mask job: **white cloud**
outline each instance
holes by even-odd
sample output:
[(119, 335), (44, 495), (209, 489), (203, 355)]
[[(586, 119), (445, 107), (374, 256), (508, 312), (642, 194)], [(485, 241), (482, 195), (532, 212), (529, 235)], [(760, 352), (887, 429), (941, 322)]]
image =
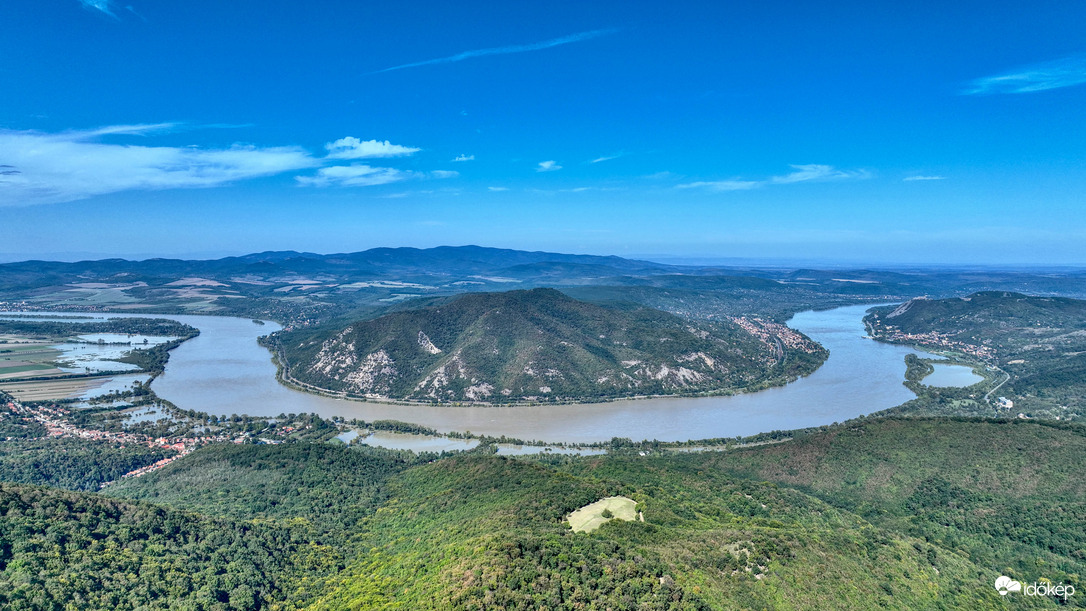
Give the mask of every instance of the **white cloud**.
[(319, 169), (316, 176), (295, 176), (299, 184), (304, 186), (327, 187), (331, 186), (354, 187), (373, 186), (413, 179), (441, 179), (458, 177), (460, 173), (453, 171), (438, 170), (429, 173), (401, 170), (395, 168), (375, 167), (363, 164), (353, 164), (349, 166), (332, 166)]
[(385, 184), (401, 181), (413, 177), (415, 173), (399, 170), (394, 168), (374, 167), (362, 164), (357, 164), (348, 166), (332, 166), (319, 169), (316, 176), (296, 176), (295, 178), (301, 185), (322, 187), (331, 186), (369, 186)]
[(494, 192), (501, 192), (510, 190), (506, 187), (494, 186), (490, 186), (489, 185), (488, 190)]
[(451, 161), (456, 162), (460, 162), (475, 161), (475, 156), (473, 155), (459, 155)]
[(820, 181), (867, 178), (871, 175), (865, 170), (856, 170), (850, 171), (838, 170), (831, 166), (818, 164), (807, 164), (805, 165), (791, 165), (794, 171), (786, 175), (771, 178), (769, 182), (780, 184), (785, 184), (812, 181)]
[(111, 0), (79, 0), (84, 7), (84, 8), (97, 10), (116, 19), (116, 15), (112, 12), (111, 4)]
[(678, 185), (678, 188), (705, 188), (718, 191), (726, 191), (747, 190), (756, 188), (762, 186), (765, 182), (755, 181), (733, 180), (725, 180), (721, 181), (701, 181), (682, 184)]
[(962, 93), (966, 95), (980, 95), (1006, 93), (1028, 93), (1078, 85), (1086, 82), (1086, 53), (1020, 68), (1014, 71), (973, 80)]
[(909, 176), (904, 178), (903, 181), (924, 181), (943, 180), (947, 178), (943, 176), (914, 175), (916, 176)]
[(387, 140), (382, 142), (377, 140), (363, 141), (357, 138), (348, 136), (326, 144), (325, 147), (329, 152), (327, 157), (335, 159), (384, 158), (390, 157), (409, 156), (422, 149), (392, 144)]
[(553, 160), (548, 160), (539, 163), (536, 172), (543, 172), (554, 171), (562, 169), (562, 166), (557, 164), (557, 162)]
[(98, 136), (113, 135), (145, 135), (150, 133), (168, 131), (182, 127), (182, 124), (170, 122), (153, 124), (139, 124), (106, 126), (91, 130), (81, 131), (72, 133), (84, 139)]
[(169, 128), (174, 124), (111, 126), (93, 130), (48, 134), (31, 131), (0, 131), (0, 163), (10, 166), (0, 178), (0, 205), (26, 205), (67, 202), (120, 191), (208, 187), (317, 166), (321, 163), (304, 150), (296, 147), (261, 147), (237, 145), (226, 149), (204, 149), (193, 147), (159, 147), (111, 144), (94, 141), (101, 136), (142, 134)]
[(587, 163), (594, 164), (599, 163), (616, 159), (624, 155), (620, 152), (619, 154), (609, 155), (602, 156), (591, 160)]
[(819, 164), (791, 165), (792, 173), (761, 180), (735, 179), (716, 181), (700, 181), (677, 185), (678, 188), (703, 188), (718, 191), (730, 191), (749, 190), (775, 184), (791, 184), (805, 182), (817, 182), (871, 178), (871, 173), (866, 170), (838, 170), (832, 166)]
[(602, 29), (578, 33), (537, 43), (471, 50), (454, 55), (395, 66), (378, 71), (373, 74), (423, 66), (457, 62), (473, 58), (494, 55), (517, 53), (546, 49), (615, 33), (617, 29)]

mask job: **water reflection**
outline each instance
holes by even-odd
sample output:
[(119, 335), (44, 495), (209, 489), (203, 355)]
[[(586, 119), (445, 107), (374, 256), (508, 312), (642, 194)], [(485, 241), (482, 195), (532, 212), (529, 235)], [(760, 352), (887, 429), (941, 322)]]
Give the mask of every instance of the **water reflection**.
[(974, 373), (971, 367), (959, 365), (943, 364), (933, 364), (934, 371), (930, 374), (922, 379), (921, 383), (928, 386), (943, 387), (967, 387), (980, 382), (985, 378)]

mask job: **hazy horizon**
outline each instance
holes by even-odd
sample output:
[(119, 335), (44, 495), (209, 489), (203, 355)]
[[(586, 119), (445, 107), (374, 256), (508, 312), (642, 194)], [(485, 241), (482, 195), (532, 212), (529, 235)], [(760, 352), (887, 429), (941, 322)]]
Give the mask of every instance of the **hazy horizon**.
[[(894, 270), (925, 269), (944, 269), (953, 270), (976, 269), (1015, 271), (1020, 270), (1045, 271), (1075, 271), (1086, 270), (1086, 265), (1064, 264), (1039, 264), (1027, 262), (905, 261), (786, 257), (732, 257), (701, 255), (680, 255), (668, 253), (640, 253), (620, 254), (612, 252), (565, 252), (552, 249), (529, 249), (507, 248), (511, 250), (527, 250), (571, 255), (612, 256), (677, 266), (702, 267), (780, 269), (812, 268), (831, 269), (857, 269), (864, 268)], [(46, 252), (34, 254), (0, 253), (0, 265), (38, 260), (43, 261), (68, 263), (114, 259), (137, 261), (160, 259), (207, 261), (270, 252), (288, 252), (309, 253), (323, 256), (367, 251), (371, 247), (348, 251), (322, 251), (310, 249), (279, 248), (254, 251), (217, 251), (197, 253), (140, 253)], [(440, 244), (433, 246), (375, 246), (371, 248), (422, 248), (476, 246), (487, 248), (506, 248), (475, 244)]]

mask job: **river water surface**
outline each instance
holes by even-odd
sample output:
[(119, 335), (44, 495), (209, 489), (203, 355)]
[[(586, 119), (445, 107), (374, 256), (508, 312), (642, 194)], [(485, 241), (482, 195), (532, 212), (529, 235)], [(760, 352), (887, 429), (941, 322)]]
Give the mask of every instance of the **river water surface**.
[(866, 337), (862, 319), (870, 304), (799, 313), (788, 323), (831, 351), (827, 362), (811, 375), (782, 387), (727, 397), (645, 399), (586, 404), (508, 407), (409, 406), (335, 399), (298, 392), (278, 383), (269, 352), (256, 342), (257, 337), (280, 329), (273, 321), (259, 326), (249, 319), (196, 315), (162, 316), (200, 328), (201, 334), (173, 350), (164, 373), (151, 384), (156, 393), (180, 407), (220, 415), (243, 414), (262, 416), (306, 412), (366, 420), (393, 419), (427, 426), (442, 432), (456, 431), (552, 442), (583, 443), (626, 437), (636, 440), (680, 441), (752, 435), (761, 432), (825, 425), (896, 406), (916, 396), (904, 386), (905, 355), (917, 352), (908, 348), (875, 342)]

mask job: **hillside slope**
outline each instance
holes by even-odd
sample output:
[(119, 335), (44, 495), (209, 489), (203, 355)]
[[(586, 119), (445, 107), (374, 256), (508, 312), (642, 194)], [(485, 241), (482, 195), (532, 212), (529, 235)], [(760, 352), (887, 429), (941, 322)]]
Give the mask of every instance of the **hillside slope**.
[[(559, 457), (519, 460), (476, 454), (402, 464), (374, 449), (322, 449), (320, 465), (309, 466), (308, 449), (283, 447), (211, 447), (108, 493), (158, 500), (172, 506), (291, 525), (337, 549), (338, 569), (309, 580), (290, 605), (302, 608), (521, 609), (810, 609), (877, 608), (906, 609), (1007, 608), (992, 584), (1003, 573), (1029, 583), (1045, 578), (1057, 583), (1076, 583), (1083, 571), (1081, 524), (1084, 438), (1079, 430), (1028, 423), (878, 419), (811, 432), (790, 442), (732, 452), (680, 454), (648, 452), (581, 458)], [(573, 533), (563, 520), (572, 510), (614, 494), (635, 499), (645, 522), (610, 522), (591, 534)], [(362, 462), (380, 496), (311, 495), (308, 488), (353, 479)], [(1015, 596), (1015, 608), (1058, 607), (1054, 598)], [(297, 481), (299, 493), (283, 496), (281, 485), (300, 469), (313, 473)], [(1086, 599), (1076, 596), (1066, 602), (1081, 607)]]
[(1086, 301), (1066, 298), (1030, 296), (1018, 293), (989, 291), (976, 293), (968, 297), (936, 300), (915, 298), (899, 306), (875, 309), (865, 319), (876, 338), (884, 341), (913, 344), (963, 355), (968, 359), (1001, 369), (1008, 375), (1007, 383), (999, 388), (998, 394), (1010, 398), (1014, 405), (1013, 413), (1064, 419), (1080, 418), (1086, 408)]
[(519, 401), (588, 400), (650, 394), (688, 394), (752, 389), (783, 382), (812, 371), (825, 359), (825, 351), (806, 338), (782, 325), (752, 322), (746, 330), (730, 321), (696, 326), (676, 316), (644, 307), (626, 306), (609, 307), (577, 301), (552, 288), (468, 295), (429, 307), (392, 313), (342, 328), (325, 328), (284, 333), (280, 338), (280, 357), (287, 362), (289, 377), (302, 384), (348, 394), (425, 401)]

